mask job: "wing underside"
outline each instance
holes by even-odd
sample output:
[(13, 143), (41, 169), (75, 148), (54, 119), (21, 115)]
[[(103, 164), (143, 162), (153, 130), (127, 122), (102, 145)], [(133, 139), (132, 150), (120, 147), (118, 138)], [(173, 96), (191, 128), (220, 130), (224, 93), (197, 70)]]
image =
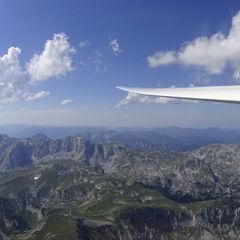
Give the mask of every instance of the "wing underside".
[(240, 86), (212, 86), (208, 87), (199, 87), (177, 88), (143, 88), (121, 87), (116, 87), (119, 89), (132, 93), (154, 96), (179, 99), (194, 100), (213, 101), (217, 102), (236, 103), (240, 103)]

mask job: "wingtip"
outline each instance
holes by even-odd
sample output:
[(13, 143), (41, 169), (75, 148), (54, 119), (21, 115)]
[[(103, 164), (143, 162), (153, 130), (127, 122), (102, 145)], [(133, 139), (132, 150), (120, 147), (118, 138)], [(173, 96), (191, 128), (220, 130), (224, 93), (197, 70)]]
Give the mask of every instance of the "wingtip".
[(128, 92), (129, 91), (127, 87), (121, 86), (117, 86), (116, 88), (123, 91), (127, 91)]

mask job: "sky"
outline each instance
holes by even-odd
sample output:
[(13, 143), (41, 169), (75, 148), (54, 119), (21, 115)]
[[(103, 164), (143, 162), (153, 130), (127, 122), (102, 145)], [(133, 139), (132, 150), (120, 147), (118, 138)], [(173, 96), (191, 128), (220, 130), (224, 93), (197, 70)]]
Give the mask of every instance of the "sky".
[(116, 86), (145, 87), (184, 87), (222, 85), (240, 85), (240, 2), (236, 0), (204, 0), (200, 1), (184, 0), (100, 0), (35, 0), (0, 0), (0, 125), (9, 124), (26, 124), (60, 126), (104, 126), (117, 127), (121, 126), (136, 127), (178, 126), (203, 128), (208, 127), (240, 128), (240, 105), (219, 103), (175, 101), (162, 98), (145, 97), (120, 91)]

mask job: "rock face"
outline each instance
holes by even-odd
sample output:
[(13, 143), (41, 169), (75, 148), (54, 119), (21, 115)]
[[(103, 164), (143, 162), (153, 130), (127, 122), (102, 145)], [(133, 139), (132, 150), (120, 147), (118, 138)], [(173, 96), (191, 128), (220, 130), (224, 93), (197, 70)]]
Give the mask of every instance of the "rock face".
[(32, 154), (32, 150), (30, 144), (25, 140), (12, 139), (4, 135), (0, 135), (0, 171), (3, 171), (15, 169), (21, 167), (27, 166), (32, 164), (32, 160), (31, 156)]
[(189, 212), (178, 212), (175, 210), (169, 210), (158, 208), (130, 208), (122, 211), (118, 217), (118, 223), (90, 221), (84, 221), (78, 220), (77, 224), (80, 238), (78, 239), (111, 239), (142, 240), (151, 239), (162, 240), (175, 239), (190, 240), (188, 239), (196, 240), (215, 239), (213, 240), (222, 239), (232, 239), (236, 240), (240, 238), (240, 234), (236, 226), (231, 225), (233, 220), (226, 211), (220, 211), (222, 210), (212, 208), (204, 210), (198, 214), (194, 215)]
[(27, 234), (30, 239), (58, 239), (185, 239), (240, 239), (240, 203), (239, 199), (240, 171), (240, 145), (210, 145), (187, 153), (177, 153), (169, 151), (141, 151), (125, 146), (112, 143), (93, 143), (81, 137), (68, 137), (63, 139), (51, 140), (42, 135), (38, 135), (31, 138), (22, 139), (10, 138), (1, 134), (0, 142), (0, 238), (5, 239), (10, 236), (17, 236), (21, 239), (23, 233)]
[(46, 137), (42, 135), (37, 135), (31, 138), (22, 139), (10, 138), (4, 135), (0, 135), (0, 171), (12, 170), (38, 163), (40, 161), (59, 158), (79, 160), (79, 161), (83, 161), (87, 160), (94, 149), (94, 145), (87, 141), (79, 137), (68, 137), (63, 139), (55, 140), (51, 140)]

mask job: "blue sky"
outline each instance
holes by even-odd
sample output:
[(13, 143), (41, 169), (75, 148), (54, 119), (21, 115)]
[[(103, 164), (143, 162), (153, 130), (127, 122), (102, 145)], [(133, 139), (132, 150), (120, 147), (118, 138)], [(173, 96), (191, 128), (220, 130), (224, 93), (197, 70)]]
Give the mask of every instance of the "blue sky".
[[(48, 0), (35, 1), (1, 0), (0, 5), (0, 89), (0, 124), (9, 124), (20, 123), (44, 125), (87, 126), (140, 126), (149, 127), (173, 125), (191, 127), (202, 127), (219, 126), (227, 128), (240, 127), (240, 113), (239, 105), (231, 104), (197, 103), (176, 102), (136, 96), (129, 96), (115, 88), (120, 85), (130, 86), (153, 87), (224, 85), (239, 84), (238, 70), (240, 63), (238, 52), (240, 41), (233, 44), (230, 40), (229, 33), (233, 27), (232, 22), (240, 10), (240, 2), (236, 0), (189, 1), (165, 0), (134, 0), (130, 1), (106, 0), (99, 1), (95, 0)], [(199, 56), (198, 49), (207, 54)], [(231, 47), (220, 48), (225, 43)], [(210, 38), (218, 33), (215, 41)]]

